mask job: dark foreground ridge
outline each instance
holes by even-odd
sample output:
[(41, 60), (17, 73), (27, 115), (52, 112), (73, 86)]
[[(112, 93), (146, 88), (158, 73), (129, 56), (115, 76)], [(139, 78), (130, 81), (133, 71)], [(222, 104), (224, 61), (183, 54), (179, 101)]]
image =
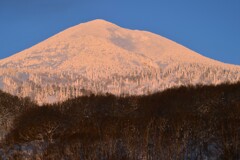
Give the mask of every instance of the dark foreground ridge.
[(2, 135), (6, 135), (2, 140), (2, 144), (0, 144), (0, 158), (17, 159), (75, 159), (93, 159), (110, 160), (143, 159), (156, 160), (183, 159), (196, 160), (207, 159), (240, 160), (240, 83), (234, 84), (223, 84), (216, 86), (192, 86), (169, 89), (163, 92), (145, 96), (117, 97), (109, 94), (103, 95), (91, 95), (69, 100), (60, 104), (46, 105), (40, 107), (33, 103), (28, 99), (22, 99), (0, 92), (0, 119)]

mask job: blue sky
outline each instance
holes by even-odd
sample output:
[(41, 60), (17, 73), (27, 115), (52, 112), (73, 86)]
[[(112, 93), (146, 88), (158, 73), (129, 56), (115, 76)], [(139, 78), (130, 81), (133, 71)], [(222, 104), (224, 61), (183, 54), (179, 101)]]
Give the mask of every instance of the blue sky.
[(77, 24), (95, 19), (104, 19), (126, 28), (134, 29), (147, 30), (161, 35), (177, 42), (205, 56), (228, 63), (231, 63), (240, 65), (240, 0), (117, 0), (28, 0), (0, 0), (0, 59), (7, 57), (32, 46), (53, 35), (69, 27)]

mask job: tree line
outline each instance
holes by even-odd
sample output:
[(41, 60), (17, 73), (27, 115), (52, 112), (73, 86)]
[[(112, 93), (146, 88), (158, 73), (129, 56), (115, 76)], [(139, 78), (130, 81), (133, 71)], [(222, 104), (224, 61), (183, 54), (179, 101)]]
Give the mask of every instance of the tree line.
[[(149, 95), (137, 96), (115, 96), (110, 94), (96, 95), (93, 94), (68, 100), (64, 102), (55, 104), (39, 106), (27, 99), (21, 100), (16, 97), (18, 105), (21, 109), (16, 116), (14, 116), (12, 124), (8, 133), (5, 137), (0, 148), (0, 156), (11, 159), (84, 159), (88, 160), (93, 159), (110, 160), (119, 159), (142, 159), (153, 160), (157, 159), (170, 160), (180, 159), (193, 160), (209, 159), (240, 160), (240, 83), (233, 84), (210, 85), (184, 86), (170, 89)], [(3, 99), (14, 102), (9, 94), (3, 98), (1, 94), (0, 99), (1, 108), (5, 108), (12, 107), (12, 104), (8, 103), (3, 104)]]

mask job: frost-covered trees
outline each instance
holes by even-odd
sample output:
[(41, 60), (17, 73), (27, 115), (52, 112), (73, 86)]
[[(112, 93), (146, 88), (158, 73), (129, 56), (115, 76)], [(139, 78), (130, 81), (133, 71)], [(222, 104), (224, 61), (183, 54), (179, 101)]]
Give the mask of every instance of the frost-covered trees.
[(102, 93), (111, 93), (117, 95), (136, 95), (147, 94), (163, 90), (169, 88), (183, 85), (198, 84), (217, 84), (225, 82), (236, 82), (240, 80), (240, 70), (218, 66), (208, 66), (196, 63), (173, 63), (175, 64), (166, 65), (164, 69), (159, 69), (153, 68), (134, 70), (126, 72), (121, 72), (110, 75), (103, 76), (98, 71), (87, 69), (80, 74), (76, 71), (63, 72), (59, 71), (50, 72), (46, 71), (37, 71), (29, 70), (16, 72), (14, 71), (5, 72), (0, 77), (0, 86), (4, 91), (22, 97), (29, 97), (40, 104), (57, 102), (84, 95), (88, 92), (97, 94)]

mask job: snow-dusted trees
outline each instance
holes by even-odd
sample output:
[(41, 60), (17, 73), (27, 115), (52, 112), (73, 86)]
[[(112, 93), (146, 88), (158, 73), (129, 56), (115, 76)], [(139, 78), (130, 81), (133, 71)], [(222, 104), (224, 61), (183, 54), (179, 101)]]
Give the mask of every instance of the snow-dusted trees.
[(217, 66), (207, 66), (197, 63), (173, 63), (158, 69), (149, 67), (148, 69), (144, 68), (145, 69), (128, 70), (124, 72), (115, 73), (109, 68), (103, 73), (98, 72), (96, 68), (91, 69), (89, 68), (79, 74), (76, 70), (64, 72), (58, 71), (51, 72), (45, 71), (35, 71), (31, 70), (15, 72), (13, 71), (3, 72), (0, 78), (0, 87), (7, 92), (21, 97), (25, 97), (27, 96), (36, 101), (40, 104), (47, 103), (57, 102), (84, 95), (82, 89), (95, 94), (104, 93), (111, 93), (117, 95), (136, 95), (147, 94), (163, 90), (169, 88), (183, 85), (196, 84), (217, 84), (225, 82), (236, 82), (240, 80), (240, 70)]

